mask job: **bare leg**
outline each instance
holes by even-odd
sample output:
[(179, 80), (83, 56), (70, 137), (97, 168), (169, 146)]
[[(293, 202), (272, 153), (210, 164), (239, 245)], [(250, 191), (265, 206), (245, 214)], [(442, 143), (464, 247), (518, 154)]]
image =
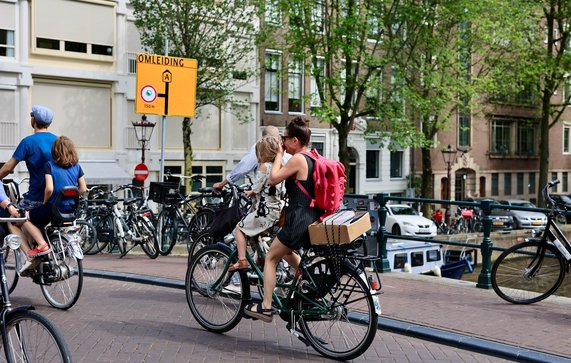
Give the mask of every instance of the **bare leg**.
[[(268, 252), (266, 255), (263, 273), (264, 273), (264, 296), (262, 306), (265, 309), (270, 309), (272, 304), (272, 297), (276, 284), (276, 266), (284, 256), (292, 254), (292, 250), (286, 246), (276, 237), (272, 243)], [(300, 264), (298, 260), (297, 262), (296, 267)]]
[(11, 223), (7, 223), (8, 229), (11, 234), (14, 234), (19, 236), (21, 241), (20, 248), (24, 254), (27, 257), (27, 253), (30, 249), (28, 240), (28, 236), (20, 229), (20, 227), (15, 225)]
[(238, 228), (236, 228), (236, 239), (237, 245), (238, 259), (241, 260), (245, 260), (246, 258), (246, 239), (244, 233)]
[(31, 236), (32, 239), (40, 246), (47, 244), (47, 243), (44, 238), (41, 230), (34, 225), (29, 221), (27, 221), (22, 225), (22, 229)]

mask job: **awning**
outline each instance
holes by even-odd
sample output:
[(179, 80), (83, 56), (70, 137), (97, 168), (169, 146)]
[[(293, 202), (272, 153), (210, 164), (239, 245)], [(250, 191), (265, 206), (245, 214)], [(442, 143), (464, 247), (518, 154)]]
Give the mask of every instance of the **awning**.
[(134, 176), (129, 174), (113, 160), (80, 160), (80, 164), (84, 172), (87, 184), (91, 185), (96, 184), (110, 184), (115, 185), (130, 184)]

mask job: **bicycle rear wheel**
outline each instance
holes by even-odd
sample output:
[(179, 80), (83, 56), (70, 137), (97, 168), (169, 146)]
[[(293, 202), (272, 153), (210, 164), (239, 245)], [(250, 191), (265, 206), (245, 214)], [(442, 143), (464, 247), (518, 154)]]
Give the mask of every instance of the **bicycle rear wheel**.
[(97, 233), (97, 237), (93, 245), (89, 250), (84, 252), (85, 254), (90, 255), (96, 254), (102, 251), (109, 243), (114, 241), (115, 235), (113, 219), (112, 215), (105, 213), (94, 213), (88, 221), (95, 227)]
[(149, 258), (154, 259), (158, 257), (159, 251), (157, 247), (158, 243), (157, 241), (155, 229), (151, 222), (143, 217), (137, 217), (133, 226), (135, 231), (136, 236), (141, 237), (141, 247), (144, 252)]
[(95, 227), (90, 223), (86, 221), (82, 220), (76, 220), (76, 224), (79, 228), (77, 233), (80, 239), (80, 245), (83, 252), (85, 254), (94, 246), (97, 240), (97, 233)]
[(175, 214), (173, 210), (169, 209), (169, 207), (165, 207), (159, 215), (157, 222), (157, 243), (158, 251), (161, 255), (166, 256), (171, 252), (175, 245), (177, 238), (178, 221)]
[[(298, 322), (301, 331), (314, 349), (324, 356), (338, 360), (350, 360), (362, 355), (370, 346), (376, 334), (378, 323), (378, 316), (375, 310), (371, 293), (367, 284), (355, 269), (345, 266), (341, 270), (340, 283), (320, 301), (326, 303), (329, 307), (328, 312), (324, 314), (315, 313), (300, 316)], [(311, 310), (313, 305), (303, 299), (299, 299), (298, 303), (300, 311), (306, 309)]]
[[(216, 213), (212, 210), (207, 208), (203, 208), (198, 211), (192, 218), (189, 224), (189, 228), (190, 236), (193, 238), (188, 241), (195, 239), (214, 219)], [(190, 244), (188, 244), (188, 248), (190, 249)]]
[(47, 318), (36, 312), (27, 310), (8, 313), (6, 321), (8, 347), (0, 346), (0, 362), (6, 362), (6, 352), (10, 357), (12, 362), (71, 362), (71, 355), (62, 334), (57, 329)]
[(197, 253), (192, 259), (187, 271), (185, 281), (185, 286), (187, 301), (193, 316), (202, 327), (209, 331), (221, 333), (228, 331), (235, 327), (241, 319), (244, 302), (242, 293), (247, 286), (244, 278), (245, 274), (238, 273), (228, 274), (227, 269), (229, 254), (223, 249), (218, 246), (208, 246)]
[(491, 279), (493, 289), (502, 299), (515, 304), (529, 304), (543, 300), (555, 292), (564, 280), (565, 274), (565, 262), (557, 249), (552, 245), (542, 240), (524, 242), (513, 246), (501, 254), (492, 266)]
[(49, 238), (53, 249), (51, 253), (47, 255), (46, 261), (41, 262), (43, 274), (42, 275), (43, 282), (40, 286), (43, 294), (49, 304), (56, 308), (65, 310), (71, 308), (78, 300), (81, 293), (83, 282), (83, 275), (82, 260), (77, 259), (67, 239), (62, 235), (61, 244), (57, 235)]

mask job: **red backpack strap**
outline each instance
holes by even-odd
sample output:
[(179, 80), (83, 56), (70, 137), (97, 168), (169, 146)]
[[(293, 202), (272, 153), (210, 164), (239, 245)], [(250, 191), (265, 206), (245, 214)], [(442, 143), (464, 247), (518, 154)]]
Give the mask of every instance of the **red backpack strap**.
[[(311, 200), (310, 205), (310, 207), (314, 207), (315, 203), (315, 199), (314, 197), (313, 199), (307, 190), (299, 181), (300, 180), (295, 179), (295, 183), (306, 196), (307, 198)], [(317, 152), (313, 153), (314, 152), (312, 151), (316, 149), (312, 149), (311, 151), (301, 151), (301, 153), (313, 159), (315, 163), (316, 156), (315, 154), (319, 155)]]

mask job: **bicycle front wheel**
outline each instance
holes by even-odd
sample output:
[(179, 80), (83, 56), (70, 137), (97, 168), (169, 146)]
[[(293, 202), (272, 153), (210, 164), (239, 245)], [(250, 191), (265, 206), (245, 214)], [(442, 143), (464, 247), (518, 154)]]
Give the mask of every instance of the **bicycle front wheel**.
[[(314, 349), (324, 356), (338, 360), (350, 360), (362, 355), (370, 346), (376, 334), (378, 323), (378, 316), (375, 310), (371, 293), (369, 287), (360, 274), (355, 269), (344, 266), (341, 271), (340, 282), (324, 298), (319, 301), (329, 306), (326, 314), (302, 314), (299, 319), (299, 328)], [(299, 298), (299, 309), (311, 311), (313, 304)]]
[(23, 257), (20, 250), (13, 250), (9, 247), (5, 247), (4, 254), (5, 267), (7, 283), (9, 291), (9, 294), (13, 292), (17, 285), (19, 278), (17, 271), (19, 264), (16, 263), (17, 260)]
[(71, 308), (78, 300), (81, 293), (83, 282), (83, 275), (82, 260), (77, 259), (68, 241), (63, 236), (60, 244), (58, 236), (50, 238), (53, 251), (48, 256), (47, 261), (41, 263), (45, 264), (42, 269), (43, 273), (43, 282), (40, 286), (43, 294), (49, 304), (56, 308), (65, 310)]
[(242, 274), (237, 272), (232, 274), (227, 273), (229, 254), (219, 246), (208, 246), (197, 253), (191, 260), (186, 275), (185, 286), (187, 301), (193, 316), (202, 327), (209, 331), (221, 333), (228, 331), (235, 327), (242, 318), (243, 303), (243, 292), (247, 286)]
[(512, 246), (501, 254), (492, 266), (491, 279), (493, 289), (502, 299), (515, 304), (529, 304), (543, 300), (555, 292), (564, 280), (565, 274), (565, 262), (558, 250), (553, 245), (541, 240), (525, 242)]
[(200, 250), (204, 247), (215, 243), (218, 242), (209, 232), (204, 232), (194, 239), (189, 250), (189, 255), (188, 260), (191, 261), (192, 257)]
[(6, 355), (10, 357), (12, 362), (71, 362), (71, 355), (62, 334), (57, 329), (49, 320), (37, 312), (28, 310), (9, 313), (6, 321), (8, 347), (1, 346), (0, 358), (0, 362), (7, 362)]
[[(214, 220), (215, 216), (215, 212), (212, 210), (207, 208), (203, 208), (198, 211), (192, 218), (189, 224), (189, 228), (190, 236), (194, 239)], [(190, 245), (187, 246), (190, 248)]]
[(85, 254), (92, 255), (96, 254), (102, 251), (111, 242), (115, 239), (115, 235), (113, 219), (112, 215), (105, 213), (94, 213), (88, 221), (90, 223), (96, 228), (97, 237), (94, 243), (90, 249), (84, 252)]
[(178, 220), (177, 222), (176, 215), (169, 208), (165, 207), (161, 212), (158, 218), (157, 223), (157, 242), (158, 251), (161, 255), (166, 256), (171, 252), (175, 245), (177, 238)]

